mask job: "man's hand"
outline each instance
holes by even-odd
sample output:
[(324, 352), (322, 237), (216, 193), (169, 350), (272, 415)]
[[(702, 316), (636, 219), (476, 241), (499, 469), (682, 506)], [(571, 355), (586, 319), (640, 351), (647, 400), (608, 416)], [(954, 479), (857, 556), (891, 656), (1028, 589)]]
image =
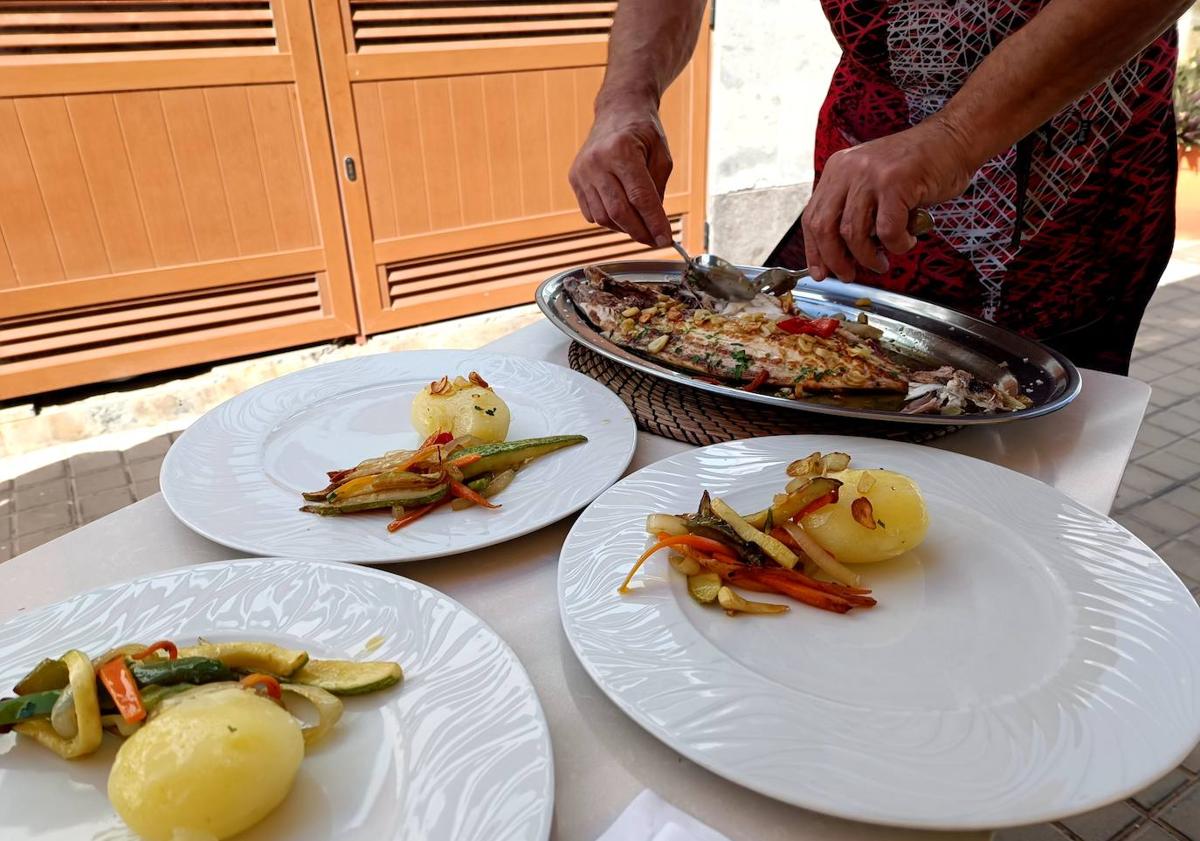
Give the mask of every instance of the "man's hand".
[(626, 101), (610, 105), (597, 105), (595, 124), (571, 167), (569, 179), (584, 217), (590, 222), (618, 231), (622, 231), (641, 243), (662, 247), (669, 246), (672, 240), (671, 228), (663, 206), (663, 195), (673, 165), (656, 107), (652, 102), (638, 103)]
[(881, 273), (889, 267), (884, 249), (895, 254), (905, 253), (916, 244), (908, 229), (910, 211), (957, 196), (967, 187), (976, 166), (964, 144), (949, 127), (934, 118), (910, 129), (835, 153), (828, 161), (812, 197), (801, 216), (808, 264), (812, 278), (820, 281), (831, 275), (848, 282), (855, 280), (859, 265)]

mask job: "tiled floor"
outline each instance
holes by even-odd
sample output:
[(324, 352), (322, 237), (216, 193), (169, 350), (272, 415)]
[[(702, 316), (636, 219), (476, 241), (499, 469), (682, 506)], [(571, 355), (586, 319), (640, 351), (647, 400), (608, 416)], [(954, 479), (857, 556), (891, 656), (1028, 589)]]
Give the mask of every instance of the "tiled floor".
[[(1132, 374), (1153, 385), (1153, 398), (1116, 501), (1114, 516), (1162, 555), (1194, 593), (1200, 594), (1200, 278), (1162, 287), (1155, 296), (1139, 335)], [(81, 455), (0, 484), (0, 562), (157, 491), (158, 469), (174, 435), (157, 438), (124, 452), (104, 452)], [(1200, 747), (1180, 767), (1130, 800), (1061, 822), (998, 833), (996, 841), (1162, 841), (1200, 838)]]

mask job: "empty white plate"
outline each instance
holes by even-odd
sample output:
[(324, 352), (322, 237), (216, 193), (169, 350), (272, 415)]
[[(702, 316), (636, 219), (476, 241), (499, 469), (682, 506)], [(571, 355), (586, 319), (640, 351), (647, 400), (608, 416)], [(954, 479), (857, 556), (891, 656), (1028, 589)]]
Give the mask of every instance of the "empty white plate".
[[(636, 428), (627, 407), (609, 389), (565, 367), (520, 357), (465, 351), (412, 351), (377, 355), (321, 365), (281, 377), (248, 390), (206, 413), (177, 440), (166, 456), (159, 479), (164, 499), (178, 519), (210, 540), (253, 554), (375, 563), (410, 561), (466, 552), (527, 534), (579, 510), (619, 478), (629, 464), (636, 444)], [(444, 375), (464, 377), (477, 370), (511, 408), (510, 440), (565, 434), (587, 435), (588, 442), (552, 453), (530, 464), (497, 499), (500, 510), (437, 511), (394, 534), (386, 531), (387, 511), (328, 517), (300, 512), (301, 494), (327, 485), (326, 471), (350, 467), (391, 450), (416, 448), (422, 439), (410, 426), (411, 401), (418, 391)]]
[[(722, 777), (783, 801), (849, 819), (938, 830), (986, 829), (1056, 819), (1128, 796), (1172, 769), (1200, 737), (1200, 608), (1182, 583), (1157, 556), (1123, 528), (1033, 479), (973, 458), (910, 444), (828, 436), (794, 436), (734, 442), (678, 454), (627, 477), (596, 500), (575, 523), (560, 557), (559, 590), (562, 621), (571, 644), (589, 674), (620, 708), (664, 743)], [(650, 512), (693, 512), (704, 488), (743, 511), (762, 509), (786, 482), (785, 465), (815, 450), (850, 452), (856, 466), (890, 468), (915, 478), (927, 501), (932, 521), (924, 544), (899, 560), (858, 567), (880, 604), (841, 616), (762, 594), (748, 597), (792, 605), (784, 616), (734, 616), (694, 602), (661, 552), (638, 575), (643, 586), (622, 597), (616, 588), (646, 544), (645, 519)]]
[[(95, 657), (116, 644), (170, 639), (191, 644), (198, 635), (217, 641), (260, 640), (306, 650), (316, 658), (399, 661), (406, 675), (399, 687), (345, 700), (345, 714), (331, 735), (306, 755), (291, 793), (276, 811), (239, 837), (239, 841), (425, 841), (436, 838), (463, 841), (543, 841), (548, 838), (553, 804), (553, 766), (549, 733), (536, 693), (514, 653), (489, 627), (455, 601), (423, 585), (388, 573), (336, 563), (257, 559), (187, 567), (93, 591), (0, 624), (0, 685), (5, 692), (40, 660), (77, 648)], [(0, 735), (0, 836), (7, 841), (137, 840), (108, 803), (105, 786), (119, 740), (109, 735), (98, 754), (68, 762), (16, 734)]]

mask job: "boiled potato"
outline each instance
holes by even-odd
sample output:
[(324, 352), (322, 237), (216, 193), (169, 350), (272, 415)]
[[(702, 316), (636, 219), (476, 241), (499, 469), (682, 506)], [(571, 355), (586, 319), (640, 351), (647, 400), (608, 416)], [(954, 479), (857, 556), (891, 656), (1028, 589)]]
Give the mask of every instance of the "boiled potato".
[(486, 443), (502, 442), (507, 436), (510, 423), (510, 412), (504, 401), (475, 374), (470, 381), (461, 377), (451, 381), (447, 378), (427, 386), (414, 397), (411, 417), (414, 428), (425, 437), (441, 432), (449, 432), (456, 437), (470, 435)]
[[(848, 469), (828, 475), (843, 483), (837, 503), (826, 506), (803, 518), (801, 524), (807, 533), (840, 561), (848, 563), (868, 563), (893, 558), (916, 547), (924, 539), (928, 525), (928, 515), (923, 498), (915, 482), (906, 476), (887, 470)], [(860, 523), (853, 514), (853, 502), (861, 496), (869, 500), (876, 528), (869, 528)], [(860, 482), (862, 487), (870, 486), (864, 492), (860, 492)]]
[(168, 841), (180, 837), (226, 839), (259, 822), (282, 802), (291, 788), (305, 751), (300, 723), (277, 704), (233, 683), (190, 691), (165, 704), (154, 717), (123, 744), (117, 754), (108, 782), (108, 796), (119, 815), (137, 834), (148, 841)]

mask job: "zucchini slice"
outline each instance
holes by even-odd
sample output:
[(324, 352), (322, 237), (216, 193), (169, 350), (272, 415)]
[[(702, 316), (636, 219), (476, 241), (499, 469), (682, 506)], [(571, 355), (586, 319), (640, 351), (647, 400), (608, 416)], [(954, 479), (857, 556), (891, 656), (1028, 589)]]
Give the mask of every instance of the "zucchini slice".
[(540, 438), (524, 439), (476, 446), (457, 450), (454, 454), (455, 459), (472, 454), (479, 454), (482, 459), (462, 468), (463, 475), (468, 479), (488, 472), (497, 474), (509, 469), (513, 469), (526, 462), (570, 446), (587, 442), (587, 437), (578, 435), (563, 435)]
[(318, 687), (336, 695), (354, 695), (370, 693), (392, 687), (403, 679), (403, 671), (398, 663), (383, 661), (310, 660), (304, 667), (290, 676), (289, 681), (298, 684)]
[(308, 662), (308, 655), (305, 651), (287, 649), (270, 643), (260, 642), (203, 643), (197, 645), (179, 649), (179, 657), (203, 657), (220, 661), (228, 668), (240, 671), (265, 673), (281, 677), (289, 677)]

